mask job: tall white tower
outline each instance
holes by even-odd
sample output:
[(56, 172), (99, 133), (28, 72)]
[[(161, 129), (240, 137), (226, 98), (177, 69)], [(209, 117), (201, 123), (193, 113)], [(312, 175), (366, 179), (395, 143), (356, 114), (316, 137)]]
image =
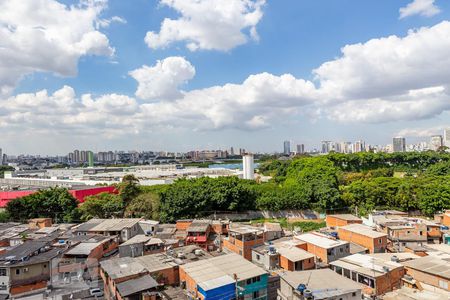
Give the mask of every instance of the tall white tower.
[(244, 155), (243, 156), (243, 179), (255, 180), (254, 179), (254, 159), (253, 154), (246, 154)]

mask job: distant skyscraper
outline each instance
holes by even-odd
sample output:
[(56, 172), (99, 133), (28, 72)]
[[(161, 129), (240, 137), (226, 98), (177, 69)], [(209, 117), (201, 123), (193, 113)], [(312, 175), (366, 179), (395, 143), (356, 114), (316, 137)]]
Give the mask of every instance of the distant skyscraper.
[(436, 151), (442, 146), (443, 146), (443, 139), (442, 135), (433, 135), (435, 136), (431, 136), (430, 141), (430, 149)]
[(305, 149), (304, 144), (297, 144), (296, 147), (296, 152), (297, 154), (301, 154), (305, 153)]
[(90, 167), (94, 167), (94, 155), (92, 151), (87, 151), (88, 161), (88, 166)]
[(230, 149), (230, 155), (233, 156), (234, 156), (234, 149), (232, 146)]
[(365, 151), (365, 142), (361, 140), (357, 141), (353, 144), (353, 147), (352, 152), (355, 153), (361, 152)]
[(393, 140), (393, 152), (405, 152), (406, 150), (406, 145), (405, 138), (403, 137), (394, 137)]
[(283, 153), (286, 155), (290, 155), (291, 148), (290, 147), (290, 141), (284, 141), (284, 149)]
[(444, 142), (443, 140), (444, 146), (445, 146), (450, 148), (450, 128), (446, 128), (448, 129), (444, 129)]
[(254, 159), (253, 154), (246, 154), (244, 155), (243, 156), (243, 179), (253, 180), (254, 178)]
[(333, 150), (333, 142), (331, 141), (322, 141), (321, 144), (322, 144), (322, 148), (321, 153), (328, 153)]
[(78, 150), (74, 150), (74, 153), (73, 162), (77, 163), (80, 162), (80, 151)]
[(3, 159), (2, 148), (0, 148), (0, 165), (3, 165), (4, 164)]

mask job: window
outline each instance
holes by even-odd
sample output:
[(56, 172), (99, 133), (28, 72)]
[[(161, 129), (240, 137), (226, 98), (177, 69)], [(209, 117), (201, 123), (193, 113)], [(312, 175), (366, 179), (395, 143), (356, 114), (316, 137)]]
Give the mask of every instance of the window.
[(343, 252), (343, 248), (341, 248), (339, 249), (342, 254)]
[(419, 231), (419, 235), (422, 236), (423, 235), (422, 231)]
[(356, 297), (356, 292), (353, 292), (352, 295), (352, 297)]
[(47, 265), (45, 264), (42, 266), (45, 268), (47, 268)]
[(259, 298), (259, 291), (255, 291), (254, 293), (253, 291), (253, 299)]
[(445, 290), (448, 290), (448, 283), (447, 281), (439, 280), (439, 287)]
[(24, 268), (23, 271), (23, 273), (26, 273), (30, 270), (28, 268)]
[(20, 275), (20, 269), (16, 269), (15, 271), (16, 275)]
[(378, 241), (379, 244), (382, 244), (382, 240), (381, 237)]
[(252, 281), (250, 280), (252, 279), (247, 279), (246, 282), (247, 285), (250, 285)]
[(7, 272), (5, 268), (0, 268), (0, 276), (7, 276)]

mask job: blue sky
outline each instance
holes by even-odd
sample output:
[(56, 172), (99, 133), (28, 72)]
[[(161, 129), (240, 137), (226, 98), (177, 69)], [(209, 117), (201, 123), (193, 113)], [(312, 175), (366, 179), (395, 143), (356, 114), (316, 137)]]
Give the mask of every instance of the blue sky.
[[(0, 128), (5, 134), (0, 146), (12, 153), (62, 154), (78, 147), (98, 151), (109, 149), (165, 150), (182, 151), (191, 149), (241, 147), (254, 151), (281, 151), (285, 139), (314, 148), (324, 139), (353, 141), (361, 138), (372, 144), (388, 144), (393, 136), (403, 134), (411, 141), (428, 140), (428, 135), (450, 125), (450, 104), (447, 62), (439, 63), (443, 56), (432, 55), (450, 49), (446, 39), (439, 38), (439, 34), (449, 37), (450, 2), (446, 1), (418, 0), (395, 0), (362, 1), (358, 0), (202, 0), (204, 8), (222, 6), (222, 12), (232, 2), (245, 10), (232, 13), (231, 22), (219, 23), (220, 12), (213, 12), (210, 19), (192, 1), (168, 0), (159, 1), (141, 0), (126, 1), (112, 0), (94, 0), (84, 6), (75, 1), (43, 0), (41, 9), (62, 17), (50, 24), (36, 16), (32, 22), (16, 21), (37, 9), (31, 0), (7, 2), (0, 15), (0, 28), (44, 28), (46, 45), (38, 39), (28, 41), (34, 45), (17, 45), (16, 32), (9, 32), (4, 45), (0, 45), (0, 59), (11, 59), (6, 50), (18, 51), (11, 64), (0, 64), (0, 86), (8, 87), (0, 95)], [(147, 32), (154, 32), (160, 39), (162, 23), (165, 18), (185, 21), (196, 32), (212, 28), (200, 41), (183, 27), (178, 34), (188, 36), (157, 45), (154, 38), (152, 46), (144, 40)], [(228, 37), (242, 33), (246, 40), (237, 45), (223, 43), (213, 35), (216, 30)], [(86, 16), (79, 19), (84, 31), (65, 21), (73, 13), (74, 7)], [(382, 38), (392, 36), (404, 39), (408, 32), (424, 27), (429, 31), (392, 43)], [(383, 75), (383, 71), (394, 75), (386, 77), (386, 89), (382, 82), (374, 85), (376, 90), (372, 91), (371, 81)], [(260, 16), (239, 27), (240, 17), (259, 11)], [(210, 45), (193, 50), (185, 46), (192, 41)], [(333, 66), (318, 74), (313, 71), (327, 62), (334, 62)], [(84, 34), (96, 33), (95, 37), (79, 46)], [(354, 44), (351, 54), (342, 54), (341, 47)], [(133, 78), (129, 72), (141, 69), (141, 79)], [(370, 62), (382, 59), (382, 72)], [(401, 19), (399, 9), (410, 5), (408, 12)], [(380, 40), (380, 46), (365, 45), (371, 39)], [(400, 59), (389, 62), (390, 52), (400, 55)], [(183, 15), (178, 8), (182, 5), (191, 15)], [(91, 102), (83, 101), (84, 94), (91, 94)], [(339, 68), (347, 70), (340, 81)], [(103, 20), (110, 20), (110, 25), (97, 25)], [(35, 94), (45, 89), (48, 93), (44, 96)], [(259, 38), (252, 37), (251, 30), (256, 30)], [(157, 65), (169, 58), (166, 67)], [(393, 74), (400, 70), (409, 70), (405, 73)], [(138, 85), (142, 86), (141, 93), (137, 92)], [(66, 44), (74, 48), (64, 50)]]

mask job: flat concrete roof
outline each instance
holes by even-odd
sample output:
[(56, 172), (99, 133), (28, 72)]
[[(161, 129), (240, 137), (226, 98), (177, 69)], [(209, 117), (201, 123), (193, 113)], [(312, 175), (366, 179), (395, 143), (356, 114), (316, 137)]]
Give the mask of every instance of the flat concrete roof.
[(389, 272), (394, 269), (403, 268), (402, 264), (381, 258), (365, 254), (355, 254), (342, 258), (336, 261), (331, 262), (330, 265), (336, 266), (351, 270), (372, 277), (378, 277), (383, 275)]
[(312, 254), (302, 249), (295, 247), (290, 246), (292, 247), (286, 246), (288, 247), (280, 247), (276, 248), (278, 252), (281, 256), (285, 257), (289, 260), (294, 262), (301, 261), (307, 259), (313, 258), (316, 257)]
[(295, 236), (295, 238), (317, 246), (323, 248), (328, 249), (347, 244), (349, 244), (348, 242), (339, 240), (335, 240), (327, 237), (327, 236), (319, 234), (308, 233)]
[(375, 231), (372, 227), (360, 224), (351, 224), (344, 226), (340, 227), (340, 229), (343, 229), (351, 232), (356, 233), (372, 238), (378, 238), (387, 237), (387, 234), (381, 232)]
[(363, 286), (362, 285), (336, 273), (330, 269), (319, 269), (317, 270), (313, 270), (290, 272), (290, 271), (280, 274), (281, 278), (293, 288), (296, 289), (301, 284), (305, 284), (309, 290), (311, 290), (316, 299), (327, 299), (327, 296), (321, 297), (321, 293), (326, 293), (327, 291), (334, 295), (341, 295), (347, 293), (353, 292), (358, 290), (362, 290)]
[(332, 215), (327, 215), (327, 216), (336, 218), (349, 221), (361, 221), (362, 223), (362, 220), (358, 217), (351, 214), (336, 214)]

